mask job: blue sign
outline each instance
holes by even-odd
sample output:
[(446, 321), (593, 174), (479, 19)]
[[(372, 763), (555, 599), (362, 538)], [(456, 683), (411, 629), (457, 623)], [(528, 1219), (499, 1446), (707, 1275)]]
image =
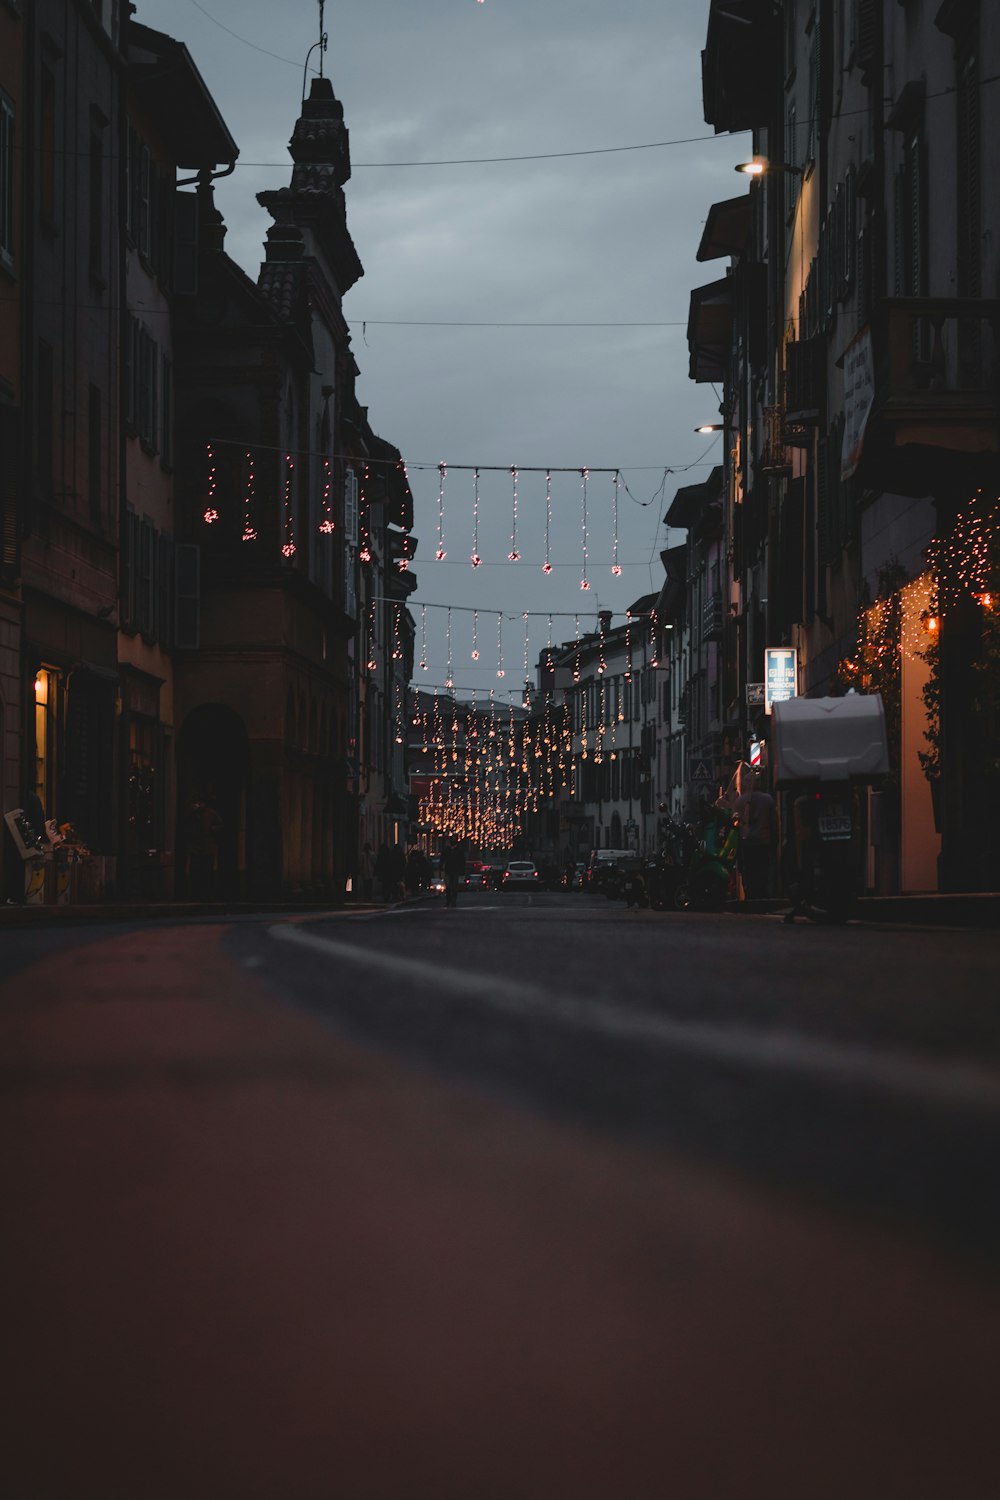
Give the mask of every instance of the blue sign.
[(787, 700), (797, 696), (797, 651), (793, 648), (766, 648), (765, 653), (764, 671), (765, 683), (765, 712), (770, 712), (772, 703)]

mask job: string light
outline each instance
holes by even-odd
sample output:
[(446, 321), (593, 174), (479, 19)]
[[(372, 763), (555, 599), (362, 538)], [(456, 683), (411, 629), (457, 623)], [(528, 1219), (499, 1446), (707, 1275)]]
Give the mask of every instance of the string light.
[(454, 688), (453, 659), (452, 616), (450, 607), (447, 611), (446, 633), (447, 645), (447, 670), (445, 686), (449, 689)]
[(372, 559), (370, 544), (368, 489), (369, 468), (366, 463), (363, 468), (359, 499), (359, 525), (360, 537), (359, 560), (362, 564), (369, 564)]
[(505, 674), (503, 659), (502, 629), (503, 619), (502, 612), (497, 614), (497, 658), (498, 664), (496, 674), (498, 678), (504, 678)]
[(471, 562), (473, 568), (478, 568), (481, 564), (482, 559), (479, 553), (479, 520), (480, 516), (479, 469), (477, 468), (474, 473), (473, 539)]
[(552, 514), (552, 488), (551, 471), (546, 471), (545, 508), (546, 512), (545, 525), (545, 559), (542, 570), (545, 575), (550, 575), (553, 571), (550, 554), (550, 537)]
[(613, 481), (613, 553), (611, 571), (613, 576), (617, 577), (621, 576), (622, 571), (619, 561), (619, 498), (620, 476), (619, 471), (616, 470)]
[(253, 525), (252, 514), (255, 492), (254, 460), (252, 453), (249, 449), (246, 453), (246, 480), (244, 490), (244, 517), (241, 538), (242, 542), (246, 543), (257, 539), (257, 532)]
[(442, 461), (438, 466), (439, 476), (439, 487), (437, 501), (437, 543), (436, 560), (443, 561), (447, 555), (444, 546), (444, 502), (447, 465)]
[(203, 514), (203, 519), (206, 524), (213, 524), (219, 520), (219, 512), (216, 505), (217, 473), (217, 463), (213, 447), (210, 443), (206, 445), (209, 471), (208, 476), (206, 505)]
[(333, 533), (335, 529), (335, 523), (333, 518), (331, 498), (332, 482), (332, 466), (329, 458), (324, 456), (322, 461), (323, 473), (322, 506), (323, 517), (319, 525), (320, 534), (328, 535)]
[(518, 471), (516, 466), (511, 465), (512, 485), (512, 516), (511, 549), (508, 555), (508, 561), (517, 562), (521, 556), (517, 546), (518, 496)]
[(292, 486), (294, 471), (294, 464), (291, 454), (286, 454), (285, 461), (284, 508), (285, 540), (281, 548), (282, 555), (287, 559), (293, 557), (297, 551), (294, 537), (294, 523), (292, 507)]
[(474, 662), (480, 660), (480, 652), (478, 648), (478, 611), (474, 611), (473, 622), (473, 630), (471, 658)]
[(428, 669), (426, 643), (426, 606), (421, 606), (421, 645), (419, 666), (420, 670), (426, 672)]
[(590, 590), (590, 585), (587, 576), (588, 554), (588, 485), (589, 471), (584, 468), (580, 470), (582, 481), (582, 577), (580, 583), (581, 590)]

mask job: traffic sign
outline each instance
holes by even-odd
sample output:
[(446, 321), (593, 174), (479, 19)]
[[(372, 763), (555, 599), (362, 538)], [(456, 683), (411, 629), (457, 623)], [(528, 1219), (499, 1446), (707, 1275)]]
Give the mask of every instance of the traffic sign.
[(696, 785), (711, 785), (716, 779), (711, 761), (700, 756), (693, 755), (689, 757), (689, 782)]

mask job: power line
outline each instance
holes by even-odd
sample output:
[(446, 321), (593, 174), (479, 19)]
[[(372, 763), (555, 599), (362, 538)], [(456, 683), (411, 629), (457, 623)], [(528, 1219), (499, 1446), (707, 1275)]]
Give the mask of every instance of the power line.
[(366, 326), (483, 328), (544, 329), (575, 328), (660, 328), (687, 327), (687, 320), (658, 321), (554, 322), (448, 320), (399, 320), (359, 318), (347, 320), (350, 327), (361, 325), (363, 334)]

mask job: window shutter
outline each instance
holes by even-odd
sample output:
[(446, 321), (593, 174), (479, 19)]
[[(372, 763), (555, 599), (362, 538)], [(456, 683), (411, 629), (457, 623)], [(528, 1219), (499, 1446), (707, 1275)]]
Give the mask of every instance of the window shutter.
[(349, 468), (346, 472), (345, 479), (345, 539), (352, 546), (356, 546), (358, 539), (358, 485), (357, 476), (354, 470)]
[(168, 648), (174, 646), (174, 617), (175, 613), (174, 586), (174, 546), (172, 538), (161, 534), (158, 539), (157, 576), (157, 607), (158, 637), (161, 645)]
[(196, 650), (200, 647), (200, 546), (196, 544), (176, 544), (174, 559), (175, 585), (175, 644), (177, 649)]
[(877, 0), (857, 0), (857, 22), (855, 59), (860, 68), (865, 69), (874, 62), (878, 37), (879, 9)]

